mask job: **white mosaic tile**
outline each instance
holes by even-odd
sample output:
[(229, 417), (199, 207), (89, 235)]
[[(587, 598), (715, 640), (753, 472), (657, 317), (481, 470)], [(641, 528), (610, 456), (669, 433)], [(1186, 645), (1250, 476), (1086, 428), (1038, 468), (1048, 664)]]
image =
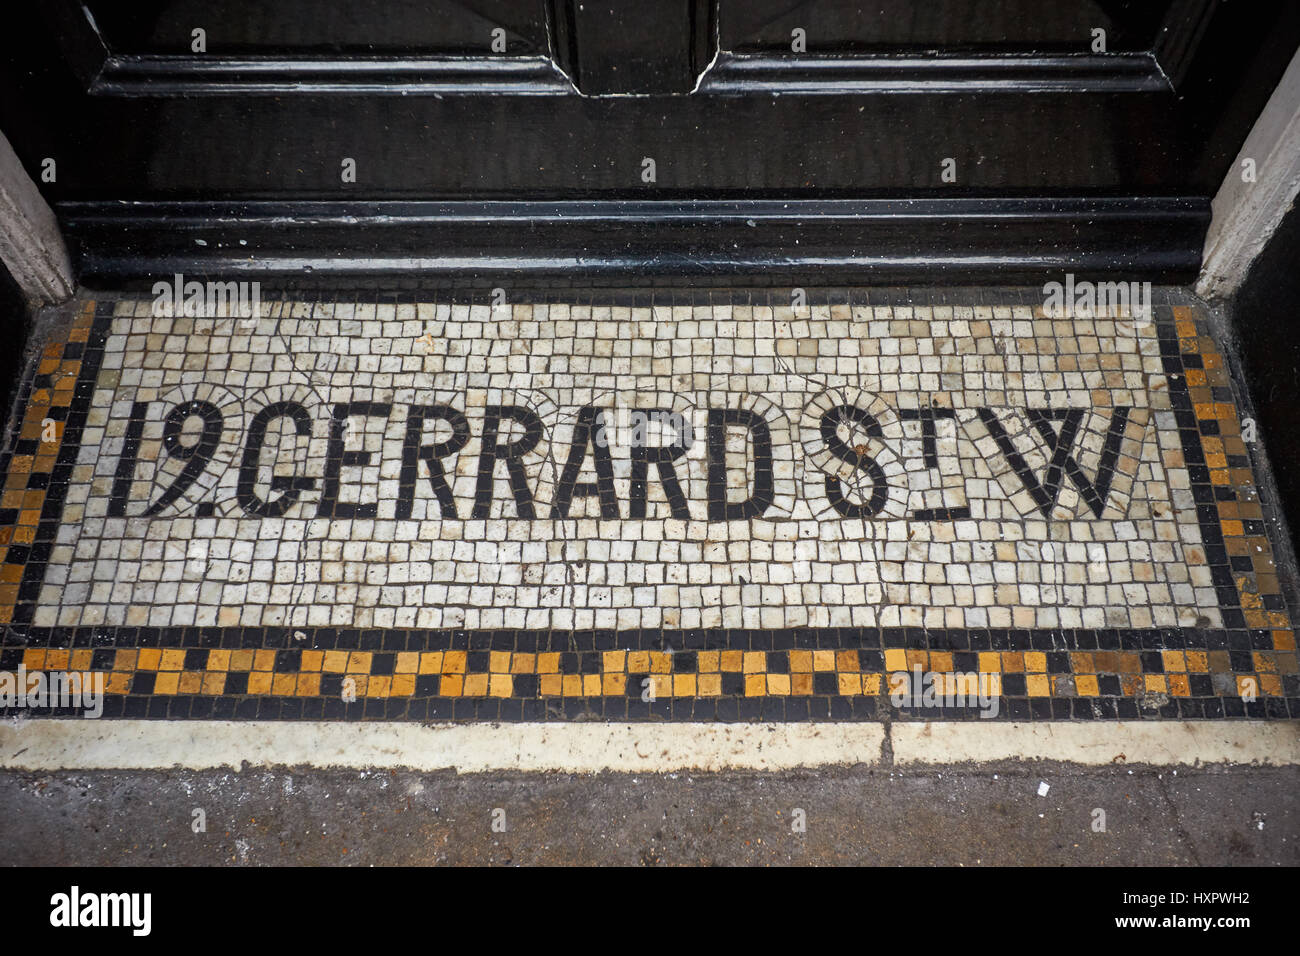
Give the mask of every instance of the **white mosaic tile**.
[(1154, 327), (1116, 317), (1036, 319), (1029, 309), (819, 307), (803, 310), (753, 307), (479, 306), (275, 302), (260, 320), (154, 317), (148, 299), (118, 305), (64, 515), (36, 612), (36, 624), (545, 628), (870, 626), (997, 627), (1133, 627), (1221, 624), (1186, 475), (1180, 461)]

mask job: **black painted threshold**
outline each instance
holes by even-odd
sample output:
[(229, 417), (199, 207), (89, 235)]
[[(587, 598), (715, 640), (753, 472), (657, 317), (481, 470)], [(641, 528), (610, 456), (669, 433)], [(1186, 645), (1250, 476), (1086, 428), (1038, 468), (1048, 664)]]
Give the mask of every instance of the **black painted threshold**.
[(714, 200), (445, 201), (67, 202), (56, 206), (84, 283), (93, 288), (126, 287), (164, 275), (235, 275), (268, 280), (412, 278), (434, 280), (498, 275), (598, 279), (676, 278), (688, 281), (763, 276), (773, 281), (808, 281), (895, 285), (1041, 282), (1045, 272), (1103, 273), (1176, 285), (1195, 278), (1211, 208), (1207, 197), (1117, 197), (1113, 198), (1033, 198)]

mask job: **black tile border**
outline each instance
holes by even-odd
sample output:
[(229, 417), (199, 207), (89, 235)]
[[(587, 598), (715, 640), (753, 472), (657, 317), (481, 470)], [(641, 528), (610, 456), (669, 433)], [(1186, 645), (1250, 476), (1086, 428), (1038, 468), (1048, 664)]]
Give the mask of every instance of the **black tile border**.
[[(0, 647), (0, 670), (15, 670), (29, 648), (93, 648), (100, 665), (111, 666), (106, 656), (120, 649), (275, 649), (277, 673), (297, 673), (302, 650), (371, 652), (370, 675), (392, 674), (398, 652), (467, 651), (467, 672), (486, 673), (488, 652), (559, 653), (560, 674), (601, 674), (603, 651), (672, 651), (673, 674), (695, 673), (694, 654), (704, 650), (767, 651), (767, 673), (788, 672), (784, 652), (792, 650), (855, 650), (863, 673), (886, 673), (884, 651), (897, 648), (952, 653), (954, 671), (977, 671), (979, 652), (1044, 652), (1049, 676), (1071, 674), (1070, 652), (1121, 651), (1140, 654), (1142, 675), (1165, 673), (1161, 650), (1223, 651), (1229, 654), (1233, 673), (1255, 673), (1252, 652), (1273, 650), (1271, 628), (1242, 631), (1183, 629), (1031, 629), (820, 628), (585, 631), (216, 627), (129, 628), (129, 627), (30, 628), (21, 642)], [(330, 719), (392, 719), (422, 711), (428, 719), (511, 719), (515, 702), (535, 720), (572, 718), (697, 720), (707, 712), (739, 715), (706, 719), (769, 719), (874, 720), (890, 709), (895, 719), (978, 719), (974, 708), (890, 708), (883, 696), (839, 695), (834, 672), (817, 672), (823, 681), (809, 696), (744, 696), (742, 673), (723, 672), (722, 697), (674, 698), (642, 703), (639, 682), (629, 677), (626, 696), (538, 699), (535, 675), (513, 675), (517, 692), (509, 698), (440, 697), (434, 675), (419, 675), (413, 696), (344, 703), (337, 697), (343, 674), (323, 675), (320, 697), (247, 696), (240, 688), (218, 696), (152, 695), (153, 671), (137, 670), (145, 681), (127, 696), (107, 698), (105, 715), (180, 718), (230, 707), (215, 701), (241, 701), (235, 712), (259, 719), (278, 719), (321, 701)], [(1098, 674), (1102, 695), (1029, 697), (1024, 689), (1025, 673), (1003, 672), (999, 720), (1113, 719), (1300, 718), (1300, 674), (1282, 675), (1285, 695), (1249, 702), (1215, 693), (1212, 673), (1188, 673), (1193, 697), (1170, 697), (1158, 707), (1143, 707), (1140, 698), (1121, 693), (1118, 675)], [(245, 688), (246, 672), (229, 672)]]
[[(188, 626), (150, 627), (82, 625), (68, 628), (30, 626), (0, 642), (0, 654), (25, 648), (110, 649), (265, 649), (295, 653), (305, 650), (351, 650), (381, 652), (439, 651), (549, 653), (577, 656), (616, 650), (687, 653), (711, 650), (767, 651), (814, 650), (924, 650), (942, 652), (1062, 652), (1192, 650), (1273, 651), (1272, 628), (1245, 629), (1153, 628), (1047, 628), (797, 627), (776, 629), (714, 628), (565, 629), (361, 628), (336, 627)], [(566, 673), (593, 673), (577, 665)]]

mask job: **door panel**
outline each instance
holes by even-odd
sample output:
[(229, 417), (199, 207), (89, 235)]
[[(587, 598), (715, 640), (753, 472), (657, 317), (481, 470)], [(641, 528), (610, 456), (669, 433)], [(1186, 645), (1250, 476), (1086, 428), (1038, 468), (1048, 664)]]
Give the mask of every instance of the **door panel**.
[(809, 54), (928, 52), (946, 54), (997, 53), (1090, 53), (1095, 29), (1105, 30), (1106, 49), (1113, 53), (1150, 51), (1162, 20), (1176, 3), (1169, 1), (1044, 3), (1040, 0), (932, 0), (922, 4), (907, 0), (875, 0), (869, 4), (856, 0), (723, 0), (720, 7), (720, 47), (733, 52), (791, 52), (793, 30), (803, 29)]
[[(571, 274), (817, 274), (828, 269), (854, 281), (966, 281), (1000, 268), (1002, 280), (1088, 265), (1172, 280), (1195, 273), (1211, 198), (1257, 112), (1300, 41), (1300, 10), (1294, 1), (1243, 14), (1236, 5), (1205, 0), (1158, 3), (1038, 2), (1031, 18), (1016, 1), (932, 4), (702, 0), (372, 3), (261, 4), (60, 0), (47, 6), (22, 4), (0, 46), (0, 78), (15, 93), (0, 104), (0, 124), (38, 182), (45, 158), (57, 160), (57, 180), (40, 184), (62, 218), (88, 281), (117, 284), (174, 266), (288, 277), (367, 268), (419, 275), (513, 269)], [(207, 51), (186, 53), (185, 39), (202, 19)], [(789, 51), (789, 31), (805, 22), (809, 52)], [(1091, 24), (1107, 30), (1107, 54), (1089, 52)], [(500, 54), (488, 42), (498, 27), (511, 39)], [(345, 159), (356, 164), (355, 182), (340, 175)]]
[(116, 0), (83, 0), (111, 53), (187, 56), (193, 53), (193, 29), (204, 29), (209, 55), (386, 55), (432, 53), (486, 54), (491, 48), (493, 29), (505, 29), (506, 54), (546, 53), (548, 40), (544, 0), (524, 4), (510, 0), (275, 0), (143, 0), (127, 3)]

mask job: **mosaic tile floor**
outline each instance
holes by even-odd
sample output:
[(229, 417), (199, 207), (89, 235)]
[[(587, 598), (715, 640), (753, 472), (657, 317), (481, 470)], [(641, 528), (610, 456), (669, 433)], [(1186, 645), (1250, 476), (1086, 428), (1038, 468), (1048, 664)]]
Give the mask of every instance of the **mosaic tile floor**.
[(867, 291), (830, 294), (796, 310), (782, 293), (659, 293), (544, 295), (513, 307), (373, 295), (369, 300), (264, 301), (260, 318), (159, 316), (152, 297), (89, 302), (30, 368), (4, 455), (0, 526), (0, 671), (103, 674), (106, 717), (247, 718), (808, 720), (1300, 717), (1295, 641), (1230, 372), (1196, 308), (1158, 303), (1151, 316), (1046, 317), (1040, 297), (983, 295), (978, 304), (912, 293), (904, 306)]

